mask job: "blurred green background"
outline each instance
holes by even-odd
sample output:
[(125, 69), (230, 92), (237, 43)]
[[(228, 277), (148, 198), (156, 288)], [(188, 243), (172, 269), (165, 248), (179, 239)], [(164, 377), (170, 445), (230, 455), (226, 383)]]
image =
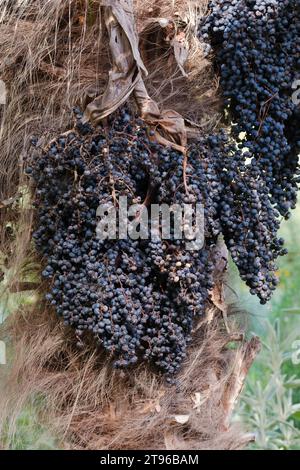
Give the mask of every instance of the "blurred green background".
[(240, 281), (236, 269), (231, 265), (231, 284), (239, 295), (238, 304), (250, 313), (247, 317), (249, 333), (254, 333), (261, 338), (263, 345), (262, 351), (255, 362), (250, 371), (240, 403), (236, 411), (235, 419), (244, 423), (249, 431), (255, 433), (256, 441), (250, 448), (257, 449), (289, 450), (296, 449), (300, 450), (300, 255), (300, 208), (298, 207), (290, 220), (282, 223), (281, 234), (286, 241), (286, 245), (289, 250), (289, 254), (278, 261), (280, 284), (271, 301), (268, 305), (262, 306), (256, 298), (250, 295), (245, 285)]

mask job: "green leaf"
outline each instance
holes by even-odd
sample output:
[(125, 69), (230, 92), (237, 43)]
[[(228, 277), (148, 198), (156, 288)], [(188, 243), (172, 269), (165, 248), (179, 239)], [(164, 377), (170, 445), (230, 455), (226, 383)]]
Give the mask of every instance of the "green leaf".
[(291, 417), (292, 418), (295, 420), (300, 421), (300, 411), (298, 411), (294, 413)]

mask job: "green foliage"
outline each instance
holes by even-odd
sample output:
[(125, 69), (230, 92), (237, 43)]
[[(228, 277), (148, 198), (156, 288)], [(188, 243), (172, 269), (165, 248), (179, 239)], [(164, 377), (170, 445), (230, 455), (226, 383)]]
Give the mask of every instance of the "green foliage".
[[(36, 297), (33, 291), (30, 291), (11, 293), (9, 287), (15, 276), (14, 268), (6, 266), (6, 258), (4, 254), (0, 252), (0, 271), (1, 275), (0, 290), (0, 324), (4, 322), (8, 315), (18, 310), (19, 306), (32, 304), (36, 301)], [(36, 263), (27, 260), (22, 268), (22, 274), (20, 281), (28, 281), (32, 282), (36, 281), (36, 273), (37, 267)]]
[(239, 412), (239, 418), (246, 423), (247, 427), (256, 434), (256, 442), (251, 447), (255, 449), (285, 450), (300, 449), (300, 431), (297, 426), (300, 416), (300, 404), (296, 398), (296, 392), (300, 384), (300, 380), (296, 377), (297, 366), (292, 364), (293, 342), (300, 337), (300, 327), (293, 329), (289, 335), (285, 335), (285, 328), (281, 329), (281, 322), (278, 318), (273, 324), (266, 320), (266, 332), (262, 352), (248, 377), (246, 389), (243, 395)]
[(45, 426), (41, 425), (37, 416), (37, 404), (33, 404), (25, 409), (18, 418), (16, 425), (16, 432), (12, 438), (8, 438), (6, 434), (2, 439), (2, 445), (9, 450), (54, 450), (59, 448), (59, 444), (57, 440)]
[(300, 365), (295, 362), (296, 349), (300, 347), (296, 342), (300, 340), (300, 263), (299, 259), (300, 247), (300, 210), (298, 209), (291, 220), (284, 224), (282, 234), (286, 240), (289, 251), (289, 255), (281, 260), (278, 273), (281, 281), (278, 289), (269, 307), (260, 307), (254, 299), (249, 297), (244, 288), (235, 281), (235, 288), (238, 293), (242, 291), (243, 301), (250, 313), (249, 318), (251, 329), (263, 339), (263, 349), (252, 368), (247, 379), (245, 388), (237, 414), (236, 419), (242, 421), (250, 431), (256, 433), (256, 442), (250, 448), (257, 449), (287, 450), (300, 449)]

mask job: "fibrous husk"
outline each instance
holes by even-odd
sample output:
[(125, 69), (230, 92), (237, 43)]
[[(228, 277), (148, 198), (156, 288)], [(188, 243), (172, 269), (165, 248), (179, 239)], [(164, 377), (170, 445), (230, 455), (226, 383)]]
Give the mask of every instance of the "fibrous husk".
[[(9, 9), (5, 8), (9, 2), (2, 2), (0, 6), (0, 79), (5, 82), (7, 89), (7, 103), (0, 119), (0, 202), (16, 195), (20, 184), (24, 184), (23, 171), (23, 157), (30, 135), (44, 133), (50, 138), (72, 127), (72, 106), (77, 105), (86, 105), (105, 91), (112, 62), (109, 50), (109, 40), (104, 21), (102, 3), (98, 0), (77, 0), (48, 2), (44, 0), (25, 0), (19, 8), (17, 3), (11, 4)], [(140, 43), (141, 60), (134, 54), (140, 69), (147, 68), (148, 78), (143, 70), (143, 77), (149, 97), (154, 100), (161, 111), (172, 109), (202, 131), (210, 131), (218, 121), (219, 102), (217, 90), (218, 81), (195, 36), (196, 16), (205, 14), (207, 1), (191, 2), (144, 2), (134, 1), (134, 11)], [(168, 42), (168, 34), (157, 20), (161, 17), (171, 19), (178, 34), (185, 33), (185, 43), (189, 45), (189, 54), (184, 66), (187, 76), (183, 76), (182, 72), (176, 61), (173, 45), (176, 35)]]
[(220, 321), (218, 312), (214, 309), (213, 319), (209, 325), (205, 323), (197, 329), (187, 358), (174, 386), (166, 386), (163, 377), (150, 370), (144, 364), (126, 373), (114, 370), (107, 356), (96, 350), (92, 344), (83, 351), (76, 349), (73, 332), (57, 321), (55, 314), (45, 310), (19, 313), (17, 318), (10, 318), (6, 333), (11, 337), (15, 349), (12, 364), (0, 395), (0, 425), (6, 425), (11, 439), (15, 431), (15, 424), (20, 411), (36, 396), (42, 397), (41, 423), (50, 424), (65, 447), (79, 449), (158, 449), (176, 450), (209, 449), (236, 449), (244, 447), (253, 437), (243, 432), (239, 426), (230, 425), (230, 419), (236, 397), (245, 378), (245, 374), (259, 348), (259, 341), (255, 338), (249, 342), (239, 339), (241, 345), (234, 351), (227, 349), (228, 341), (235, 339), (227, 334)]

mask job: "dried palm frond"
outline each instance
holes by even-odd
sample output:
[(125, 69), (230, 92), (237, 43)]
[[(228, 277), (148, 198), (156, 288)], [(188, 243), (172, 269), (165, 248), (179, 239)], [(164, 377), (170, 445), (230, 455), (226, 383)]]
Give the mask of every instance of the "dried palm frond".
[[(102, 19), (101, 1), (75, 0), (27, 0), (8, 9), (6, 2), (0, 8), (1, 31), (0, 36), (0, 79), (6, 83), (8, 96), (7, 104), (0, 123), (0, 202), (14, 195), (23, 179), (23, 156), (30, 135), (45, 133), (48, 138), (70, 127), (72, 106), (85, 102), (92, 90), (99, 93), (104, 90), (110, 65), (106, 34)], [(142, 46), (149, 71), (147, 86), (155, 99), (166, 107), (172, 107), (184, 116), (206, 129), (215, 124), (218, 117), (217, 81), (210, 65), (204, 57), (194, 33), (193, 17), (195, 11), (199, 14), (203, 14), (207, 0), (199, 1), (196, 10), (192, 2), (185, 2), (176, 10), (176, 2), (156, 2), (154, 10), (149, 12), (143, 2), (136, 2), (135, 8)], [(166, 31), (156, 22), (158, 13), (161, 17), (171, 18), (178, 31), (184, 32), (188, 44), (187, 75), (183, 76), (174, 55), (174, 47), (166, 41)]]
[[(216, 310), (212, 307), (214, 320), (209, 324), (204, 324), (197, 329), (187, 358), (174, 386), (166, 386), (163, 377), (156, 374), (143, 364), (128, 373), (112, 369), (112, 362), (92, 345), (81, 352), (74, 345), (74, 333), (57, 321), (55, 314), (48, 311), (18, 313), (18, 319), (10, 318), (6, 332), (11, 336), (15, 348), (10, 372), (0, 395), (0, 425), (6, 425), (8, 435), (13, 436), (17, 419), (22, 409), (31, 398), (38, 395), (44, 399), (41, 419), (53, 429), (72, 449), (233, 449), (242, 448), (253, 437), (243, 433), (239, 427), (228, 425), (234, 402), (259, 346), (257, 338), (246, 343), (239, 335), (229, 335), (221, 325)], [(241, 343), (234, 351), (226, 346), (233, 340)]]

